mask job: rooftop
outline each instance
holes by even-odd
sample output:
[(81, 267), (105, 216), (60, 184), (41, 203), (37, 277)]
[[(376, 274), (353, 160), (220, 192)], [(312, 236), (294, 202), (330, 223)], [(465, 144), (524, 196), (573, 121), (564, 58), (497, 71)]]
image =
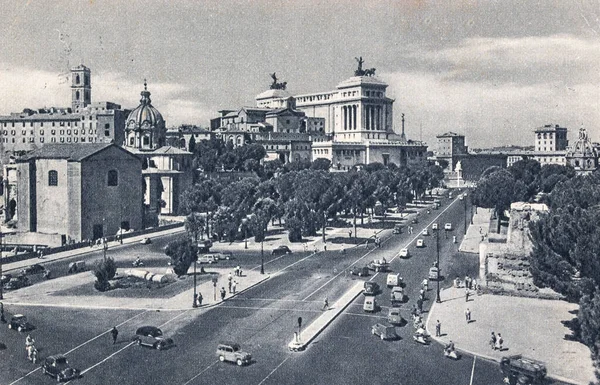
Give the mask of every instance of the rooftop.
[(80, 161), (105, 149), (111, 146), (117, 146), (111, 143), (71, 143), (69, 144), (47, 144), (19, 158), (18, 161), (25, 161), (35, 159), (65, 159), (69, 161)]

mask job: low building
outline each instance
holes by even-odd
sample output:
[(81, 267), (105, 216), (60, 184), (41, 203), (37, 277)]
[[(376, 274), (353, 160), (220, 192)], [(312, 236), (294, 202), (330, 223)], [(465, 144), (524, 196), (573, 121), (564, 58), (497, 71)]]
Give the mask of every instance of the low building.
[(193, 125), (180, 125), (182, 126), (167, 128), (166, 137), (166, 144), (184, 150), (190, 150), (190, 142), (197, 143), (203, 140), (210, 140), (215, 137), (214, 133), (204, 128)]

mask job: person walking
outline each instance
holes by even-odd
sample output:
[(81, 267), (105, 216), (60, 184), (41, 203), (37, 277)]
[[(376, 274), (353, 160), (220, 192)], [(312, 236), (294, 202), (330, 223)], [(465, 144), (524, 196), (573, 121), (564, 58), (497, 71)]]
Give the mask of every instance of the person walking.
[(436, 333), (436, 337), (441, 337), (441, 324), (439, 320), (437, 320), (435, 327)]
[(2, 302), (0, 302), (0, 322), (5, 323), (7, 322), (5, 318), (4, 309), (4, 307)]
[(417, 307), (420, 314), (424, 313), (423, 312), (423, 301), (420, 297), (417, 301)]
[(113, 326), (113, 327), (110, 332), (112, 336), (113, 344), (113, 345), (116, 344), (117, 338), (119, 333), (117, 328), (115, 327), (117, 326)]
[(226, 295), (226, 291), (224, 287), (223, 286), (220, 290), (220, 294), (222, 302), (224, 300)]
[(497, 339), (495, 334), (492, 330), (491, 335), (491, 337), (489, 342), (492, 350), (495, 350), (496, 342)]
[(231, 293), (232, 293), (232, 288), (233, 282), (234, 281), (230, 280), (228, 282), (228, 292)]
[(428, 291), (428, 279), (424, 279), (422, 282), (421, 286), (423, 290)]
[(425, 299), (425, 291), (422, 287), (422, 289), (420, 289), (420, 298), (423, 302)]
[(468, 302), (469, 300), (469, 295), (470, 293), (468, 288), (465, 288), (465, 301)]
[(465, 315), (467, 324), (469, 324), (471, 320), (471, 312), (469, 308), (468, 307), (465, 311)]
[(236, 283), (235, 279), (232, 284), (232, 293), (235, 294), (236, 292), (237, 281)]
[(503, 347), (503, 339), (500, 332), (499, 334), (498, 332), (495, 345), (495, 349), (502, 351)]
[(324, 303), (322, 310), (329, 310), (329, 305), (327, 296), (326, 298), (325, 296)]

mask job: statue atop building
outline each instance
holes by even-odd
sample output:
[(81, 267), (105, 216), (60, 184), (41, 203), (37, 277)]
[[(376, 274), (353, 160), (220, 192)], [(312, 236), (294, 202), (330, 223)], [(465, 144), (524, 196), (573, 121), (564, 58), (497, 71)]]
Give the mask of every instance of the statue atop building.
[(364, 62), (364, 61), (361, 55), (359, 58), (355, 57), (355, 59), (358, 63), (358, 68), (354, 71), (355, 76), (374, 76), (375, 74), (376, 68), (363, 69), (362, 66)]
[(273, 79), (273, 83), (270, 85), (270, 89), (276, 89), (285, 90), (287, 85), (287, 82), (278, 82), (278, 79), (275, 72), (271, 74), (271, 78)]

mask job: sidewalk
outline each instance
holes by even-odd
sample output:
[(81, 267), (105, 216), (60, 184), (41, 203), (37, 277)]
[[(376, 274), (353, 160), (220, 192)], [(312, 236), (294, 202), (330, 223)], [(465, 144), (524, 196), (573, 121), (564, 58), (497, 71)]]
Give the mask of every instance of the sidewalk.
[[(593, 366), (589, 349), (581, 343), (564, 339), (564, 335), (570, 335), (570, 330), (560, 322), (573, 319), (579, 306), (562, 301), (491, 295), (471, 296), (469, 302), (465, 302), (465, 287), (444, 289), (441, 293), (442, 304), (433, 303), (427, 319), (427, 328), (433, 336), (437, 319), (441, 324), (442, 337), (434, 337), (439, 343), (446, 343), (451, 339), (456, 345), (458, 349), (469, 353), (498, 361), (504, 356), (519, 354), (545, 362), (550, 376), (563, 381), (581, 384), (587, 384), (595, 379)], [(503, 351), (492, 350), (489, 343), (492, 331), (503, 334), (504, 346)], [(467, 325), (465, 314), (466, 308), (470, 308), (472, 321)]]
[(479, 254), (479, 246), (482, 240), (482, 235), (487, 235), (490, 224), (490, 220), (492, 212), (492, 209), (487, 209), (478, 207), (477, 212), (473, 214), (472, 224), (468, 226), (467, 232), (462, 241), (459, 248), (459, 252), (466, 252)]
[[(9, 272), (12, 270), (21, 269), (36, 263), (45, 263), (58, 260), (83, 255), (101, 250), (102, 250), (102, 246), (94, 246), (92, 247), (86, 247), (50, 254), (41, 259), (37, 258), (32, 258), (14, 262), (2, 264), (3, 272)], [(145, 238), (150, 238), (185, 232), (184, 226), (148, 234), (144, 234), (124, 239), (122, 244), (118, 241), (114, 241), (108, 242), (108, 249), (117, 249), (122, 246), (131, 244), (138, 243)]]

